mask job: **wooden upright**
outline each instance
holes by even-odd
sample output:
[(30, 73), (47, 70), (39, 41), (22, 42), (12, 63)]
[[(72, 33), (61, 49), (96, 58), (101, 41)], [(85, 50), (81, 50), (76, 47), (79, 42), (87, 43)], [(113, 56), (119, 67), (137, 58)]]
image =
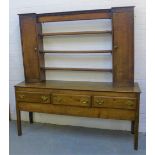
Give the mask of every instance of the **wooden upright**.
[[(26, 80), (15, 86), (16, 98), (17, 122), (18, 135), (22, 135), (21, 124), (21, 118), (20, 111), (28, 111), (29, 113), (30, 122), (33, 123), (33, 112), (49, 113), (63, 115), (67, 115), (89, 117), (104, 118), (108, 119), (129, 120), (131, 121), (131, 130), (134, 135), (134, 148), (138, 150), (138, 137), (139, 115), (140, 91), (138, 83), (134, 83), (134, 7), (117, 7), (109, 9), (93, 10), (66, 12), (38, 14), (33, 13), (27, 14), (20, 14), (19, 17), (20, 21), (21, 37), (24, 71)], [(107, 50), (77, 51), (63, 51), (43, 50), (43, 37), (50, 36), (52, 37), (56, 36), (67, 35), (100, 34), (104, 35), (106, 33), (110, 33), (112, 36), (112, 49)], [(97, 53), (112, 53), (112, 68), (69, 68), (45, 67), (44, 55), (47, 53), (81, 53)], [(112, 30), (96, 31), (65, 32), (49, 33), (42, 33), (42, 23), (47, 22), (69, 21), (78, 20), (92, 20), (95, 19), (111, 19), (112, 23)], [(113, 82), (108, 83), (104, 82), (94, 82), (58, 81), (47, 81), (45, 71), (47, 70), (85, 71), (100, 72), (111, 72), (113, 76)]]

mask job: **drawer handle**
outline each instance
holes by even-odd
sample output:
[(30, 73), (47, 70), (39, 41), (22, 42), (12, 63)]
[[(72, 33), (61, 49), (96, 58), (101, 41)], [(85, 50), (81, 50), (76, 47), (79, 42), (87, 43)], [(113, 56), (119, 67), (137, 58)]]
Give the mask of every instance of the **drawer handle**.
[(82, 101), (83, 104), (87, 104), (89, 102), (87, 101)]
[(48, 97), (46, 96), (41, 96), (41, 98), (43, 101), (47, 101), (48, 99)]
[(131, 101), (127, 101), (127, 103), (129, 106), (133, 106), (133, 102)]
[(99, 105), (101, 105), (105, 102), (103, 101), (97, 101), (95, 102)]
[(24, 95), (19, 95), (19, 96), (22, 100), (24, 97)]
[(35, 47), (34, 50), (37, 51), (37, 47)]

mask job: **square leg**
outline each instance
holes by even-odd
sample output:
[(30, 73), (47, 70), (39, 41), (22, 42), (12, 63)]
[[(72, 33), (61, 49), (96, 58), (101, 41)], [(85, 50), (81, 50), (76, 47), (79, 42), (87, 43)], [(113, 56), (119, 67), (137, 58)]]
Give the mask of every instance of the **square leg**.
[(134, 149), (137, 150), (138, 150), (138, 144), (139, 130), (139, 117), (138, 117), (135, 122), (134, 129)]
[(21, 114), (20, 110), (17, 109), (16, 111), (17, 117), (17, 128), (18, 136), (21, 136), (22, 135), (21, 122)]
[(33, 112), (29, 112), (29, 120), (32, 125), (33, 122)]
[(131, 121), (131, 133), (134, 134), (134, 129), (135, 121)]

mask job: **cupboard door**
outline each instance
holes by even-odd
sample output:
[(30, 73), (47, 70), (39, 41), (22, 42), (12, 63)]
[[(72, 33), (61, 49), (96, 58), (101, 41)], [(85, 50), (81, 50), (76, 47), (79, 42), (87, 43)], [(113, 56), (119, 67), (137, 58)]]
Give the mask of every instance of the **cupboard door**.
[(19, 15), (20, 22), (21, 38), (22, 47), (23, 59), (25, 78), (26, 82), (39, 82), (42, 80), (44, 80), (44, 74), (40, 69), (40, 65), (44, 65), (42, 64), (39, 63), (45, 63), (41, 60), (43, 60), (43, 55), (40, 55), (39, 52), (39, 48), (42, 48), (42, 43), (41, 39), (38, 34), (41, 30), (41, 26), (38, 22), (37, 24), (37, 19), (36, 14), (23, 14)]
[(134, 18), (133, 7), (129, 7), (125, 9), (123, 8), (114, 8), (113, 11), (112, 19), (113, 23), (113, 79), (114, 85), (119, 86), (133, 86), (134, 84)]

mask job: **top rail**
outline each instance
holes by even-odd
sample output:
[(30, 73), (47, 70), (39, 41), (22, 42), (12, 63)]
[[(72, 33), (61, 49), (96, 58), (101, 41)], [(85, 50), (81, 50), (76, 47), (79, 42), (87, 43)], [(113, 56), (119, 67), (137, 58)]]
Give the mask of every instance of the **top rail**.
[(38, 20), (38, 22), (44, 23), (45, 22), (53, 22), (66, 21), (83, 20), (101, 19), (111, 19), (111, 9), (102, 9), (98, 10), (91, 10), (79, 11), (63, 12), (53, 13), (37, 14)]

